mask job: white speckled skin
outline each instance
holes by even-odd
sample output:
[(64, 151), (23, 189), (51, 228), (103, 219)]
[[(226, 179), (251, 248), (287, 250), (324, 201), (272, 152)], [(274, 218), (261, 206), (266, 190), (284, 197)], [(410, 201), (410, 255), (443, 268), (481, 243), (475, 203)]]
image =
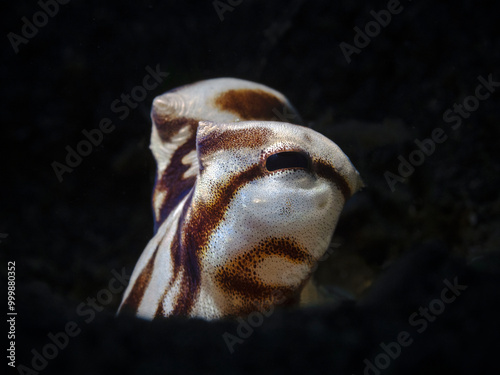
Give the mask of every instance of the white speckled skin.
[(300, 117), (285, 97), (276, 91), (262, 85), (236, 79), (225, 78), (199, 82), (173, 90), (155, 99), (152, 112), (153, 126), (151, 145), (158, 167), (153, 203), (157, 231), (138, 261), (120, 307), (148, 319), (173, 315), (180, 315), (210, 319), (247, 314), (263, 304), (276, 303), (276, 293), (282, 297), (279, 302), (295, 303), (315, 263), (327, 250), (340, 213), (346, 200), (362, 186), (358, 173), (347, 157), (335, 143), (311, 129), (288, 123), (276, 121), (276, 114), (284, 111), (299, 122)]

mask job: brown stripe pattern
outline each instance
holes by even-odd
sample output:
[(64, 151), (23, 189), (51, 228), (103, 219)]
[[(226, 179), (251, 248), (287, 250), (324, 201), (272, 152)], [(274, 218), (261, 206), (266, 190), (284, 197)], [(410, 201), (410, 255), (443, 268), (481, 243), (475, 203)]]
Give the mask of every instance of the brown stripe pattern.
[(129, 312), (136, 314), (139, 306), (142, 300), (145, 291), (151, 279), (154, 267), (154, 264), (160, 243), (154, 251), (153, 255), (149, 260), (146, 266), (142, 271), (137, 279), (133, 285), (132, 289), (126, 299), (122, 302), (122, 306), (120, 307), (120, 311), (124, 311)]
[[(269, 120), (276, 116), (273, 110), (279, 110), (287, 105), (275, 96), (269, 93), (259, 89), (240, 89), (236, 90), (232, 89), (222, 93), (215, 100), (215, 105), (224, 111), (228, 111), (234, 113), (242, 120)], [(289, 109), (290, 113), (293, 110)]]
[(256, 127), (250, 130), (246, 129), (234, 130), (215, 130), (211, 132), (209, 136), (200, 138), (198, 141), (198, 146), (201, 154), (205, 155), (220, 150), (232, 150), (246, 148), (261, 148), (273, 133), (267, 128)]
[(163, 221), (167, 218), (170, 213), (190, 191), (194, 185), (197, 177), (193, 176), (186, 178), (182, 175), (191, 167), (182, 163), (182, 159), (191, 152), (196, 149), (196, 129), (199, 121), (191, 119), (183, 119), (182, 125), (192, 129), (190, 138), (176, 150), (172, 156), (170, 163), (160, 176), (158, 176), (153, 195), (153, 202), (159, 197), (161, 192), (166, 192), (161, 203), (159, 216), (155, 219), (155, 232)]
[(320, 177), (324, 178), (330, 181), (339, 188), (343, 196), (345, 201), (351, 197), (354, 192), (353, 192), (346, 179), (346, 177), (339, 173), (333, 166), (326, 162), (322, 160), (314, 160), (313, 164), (314, 168), (314, 172)]
[[(343, 204), (361, 185), (357, 172), (348, 159), (334, 143), (310, 129), (287, 123), (267, 122), (280, 114), (301, 118), (286, 98), (276, 91), (248, 81), (224, 78), (205, 81), (177, 88), (155, 99), (152, 112), (153, 128), (151, 147), (158, 164), (155, 186), (152, 199), (155, 213), (155, 235), (137, 264), (120, 308), (150, 319), (172, 315), (197, 316), (208, 318), (244, 315), (256, 310), (256, 305), (275, 304), (277, 292), (285, 305), (298, 301), (300, 292), (311, 273), (314, 263), (326, 250)], [(254, 122), (242, 120), (262, 120)]]
[(232, 300), (235, 305), (232, 310), (232, 314), (249, 313), (255, 309), (255, 303), (264, 304), (272, 303), (275, 295), (278, 290), (286, 299), (292, 298), (297, 291), (297, 286), (275, 285), (264, 282), (258, 278), (257, 273), (258, 268), (268, 257), (277, 256), (296, 264), (305, 264), (312, 267), (314, 261), (309, 253), (293, 238), (285, 237), (283, 238), (270, 238), (263, 240), (256, 246), (219, 268), (216, 274), (215, 279), (221, 290)]

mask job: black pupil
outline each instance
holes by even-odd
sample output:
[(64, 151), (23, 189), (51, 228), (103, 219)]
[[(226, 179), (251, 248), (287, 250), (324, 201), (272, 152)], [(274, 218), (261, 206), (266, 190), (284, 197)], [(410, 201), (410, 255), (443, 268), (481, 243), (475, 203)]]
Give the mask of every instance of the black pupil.
[(269, 171), (273, 171), (281, 169), (292, 168), (302, 168), (307, 169), (309, 165), (308, 158), (303, 154), (299, 152), (281, 152), (269, 156), (266, 161), (266, 169)]

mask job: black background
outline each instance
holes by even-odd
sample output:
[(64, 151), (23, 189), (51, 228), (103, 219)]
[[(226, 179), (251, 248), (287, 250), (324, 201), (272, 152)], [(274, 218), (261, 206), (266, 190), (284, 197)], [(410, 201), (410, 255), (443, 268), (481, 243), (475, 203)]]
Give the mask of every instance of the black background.
[[(33, 349), (41, 353), (50, 340), (47, 334), (63, 331), (68, 321), (74, 321), (82, 331), (39, 373), (51, 374), (158, 373), (363, 373), (365, 359), (372, 361), (382, 352), (379, 344), (394, 341), (402, 330), (410, 332), (414, 340), (381, 374), (479, 374), (497, 368), (500, 296), (499, 211), (498, 189), (500, 165), (496, 152), (500, 118), (498, 91), (490, 95), (455, 131), (443, 119), (443, 113), (475, 92), (479, 75), (500, 81), (498, 10), (493, 1), (401, 1), (403, 10), (348, 63), (338, 45), (343, 42), (353, 44), (356, 26), (362, 29), (373, 18), (369, 11), (387, 9), (387, 1), (243, 1), (219, 17), (211, 1), (187, 2), (103, 2), (74, 0), (63, 6), (16, 54), (7, 35), (12, 32), (20, 35), (24, 17), (31, 20), (40, 7), (36, 2), (10, 2), (3, 5), (1, 91), (2, 137), (0, 233), (9, 235), (1, 237), (2, 279), (7, 278), (7, 261), (16, 261), (16, 363), (32, 367)], [(236, 333), (238, 321), (208, 322), (176, 318), (150, 323), (129, 316), (113, 317), (121, 297), (119, 293), (88, 323), (78, 306), (107, 287), (113, 270), (130, 272), (154, 230), (149, 200), (156, 167), (148, 149), (150, 130), (149, 110), (154, 97), (173, 87), (199, 80), (227, 76), (261, 82), (286, 94), (310, 126), (334, 140), (349, 156), (368, 186), (347, 203), (334, 238), (335, 252), (320, 265), (315, 279), (321, 286), (335, 286), (359, 300), (275, 312), (230, 354), (223, 340), (223, 332)], [(428, 138), (436, 127), (444, 128), (448, 138), (392, 193), (383, 175), (387, 171), (397, 173), (399, 155), (406, 158), (416, 147), (414, 140)], [(111, 118), (116, 128), (59, 183), (51, 165), (55, 160), (64, 163), (67, 145), (74, 147), (84, 138), (81, 130), (97, 128), (103, 118)], [(468, 286), (421, 334), (408, 322), (410, 315), (440, 296), (445, 278)], [(121, 121), (110, 104), (142, 83), (147, 68), (159, 65), (169, 76)]]

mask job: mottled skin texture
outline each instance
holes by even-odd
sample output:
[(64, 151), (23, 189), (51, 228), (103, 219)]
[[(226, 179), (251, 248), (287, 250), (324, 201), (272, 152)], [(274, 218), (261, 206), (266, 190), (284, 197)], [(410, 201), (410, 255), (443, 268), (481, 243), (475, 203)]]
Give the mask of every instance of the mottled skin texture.
[(300, 116), (282, 94), (263, 85), (236, 79), (224, 78), (204, 81), (178, 88), (156, 98), (153, 104), (151, 148), (157, 162), (157, 179), (153, 195), (153, 206), (155, 218), (155, 234), (138, 261), (120, 307), (148, 319), (173, 315), (180, 315), (210, 319), (248, 314), (259, 306), (277, 303), (294, 303), (311, 274), (314, 264), (327, 250), (344, 202), (361, 187), (362, 183), (356, 170), (347, 157), (332, 141), (312, 130), (298, 125), (276, 121), (279, 114), (284, 113), (300, 122)]

